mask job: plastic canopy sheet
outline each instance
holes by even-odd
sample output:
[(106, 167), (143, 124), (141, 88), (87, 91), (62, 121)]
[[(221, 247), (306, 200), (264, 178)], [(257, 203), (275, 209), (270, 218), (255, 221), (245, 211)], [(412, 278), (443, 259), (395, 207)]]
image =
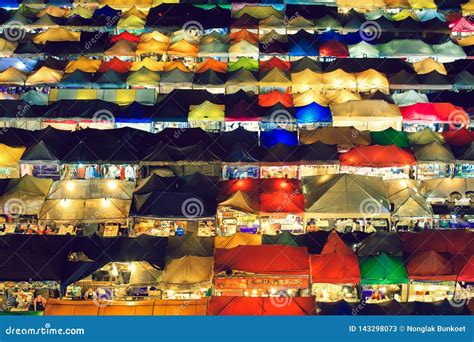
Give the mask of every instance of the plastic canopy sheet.
[(299, 246), (305, 246), (304, 235), (299, 235), (293, 234), (289, 232), (284, 231), (279, 234), (276, 235), (272, 235), (264, 234), (262, 238), (262, 244), (267, 245), (285, 245), (298, 247)]
[(231, 249), (238, 246), (250, 246), (248, 245), (255, 246), (262, 245), (262, 234), (251, 234), (238, 232), (231, 236), (216, 236), (215, 241), (215, 248), (220, 248)]
[(419, 181), (408, 179), (402, 179), (400, 180), (390, 180), (384, 181), (388, 197), (390, 203), (393, 203), (393, 207), (392, 216), (403, 218), (405, 217), (424, 218), (424, 217), (429, 218), (433, 216), (433, 212), (431, 206), (424, 195), (424, 189), (421, 182)]
[(359, 146), (352, 149), (348, 152), (340, 154), (340, 159), (341, 165), (350, 166), (375, 167), (402, 167), (416, 165), (416, 160), (413, 154), (394, 145), (389, 145), (385, 146), (379, 145), (372, 145), (370, 146)]
[(410, 143), (410, 145), (424, 145), (436, 142), (443, 144), (444, 142), (444, 138), (442, 134), (438, 132), (433, 131), (428, 128), (424, 128), (423, 130), (416, 132), (408, 133), (408, 139)]
[(433, 142), (431, 143), (419, 146), (413, 146), (414, 153), (417, 161), (420, 162), (450, 162), (456, 159), (448, 146), (440, 144), (439, 142)]
[(71, 180), (54, 182), (47, 196), (39, 214), (39, 219), (43, 221), (68, 222), (87, 222), (91, 223), (108, 222), (124, 222), (128, 219), (131, 200), (131, 196), (134, 186), (134, 182), (114, 180), (116, 186), (113, 190), (110, 186), (110, 180), (105, 179), (101, 180)]
[(358, 257), (375, 256), (379, 255), (382, 253), (392, 256), (403, 256), (403, 245), (402, 241), (397, 234), (381, 231), (372, 234), (362, 241), (360, 246), (358, 250)]
[(367, 256), (359, 259), (359, 264), (361, 276), (361, 284), (366, 285), (376, 284), (380, 285), (384, 284), (388, 285), (391, 284), (395, 285), (408, 283), (408, 277), (404, 262), (402, 257), (393, 257), (383, 253), (376, 256)]
[(181, 287), (186, 287), (193, 286), (205, 283), (209, 285), (211, 280), (213, 267), (213, 257), (185, 256), (181, 258), (168, 260), (161, 278), (161, 282), (165, 284), (167, 289), (178, 289)]
[(360, 274), (357, 256), (341, 239), (335, 231), (331, 232), (325, 245), (320, 255), (312, 254), (310, 256), (311, 279), (313, 283), (348, 284), (346, 283), (358, 284), (360, 281)]
[(241, 272), (271, 275), (309, 275), (309, 259), (306, 247), (268, 245), (252, 246), (247, 245), (235, 247), (230, 249), (216, 248), (214, 256), (214, 273), (216, 274), (230, 270)]
[(469, 121), (467, 114), (462, 107), (455, 106), (450, 103), (420, 103), (408, 106), (400, 107), (400, 111), (404, 121), (432, 121), (449, 123), (453, 122), (458, 123), (463, 123), (467, 124)]
[(370, 134), (367, 132), (360, 131), (353, 127), (322, 127), (315, 130), (309, 130), (299, 129), (300, 144), (311, 144), (319, 141), (326, 144), (333, 145), (349, 146), (368, 145), (372, 144)]
[(398, 131), (392, 128), (389, 128), (383, 131), (374, 132), (370, 132), (371, 139), (374, 145), (394, 145), (400, 148), (406, 148), (410, 146), (408, 138), (407, 133), (403, 131)]
[(346, 174), (339, 174), (337, 175), (330, 175), (306, 177), (302, 177), (303, 191), (305, 198), (305, 216), (311, 217), (330, 218), (365, 217), (369, 216), (373, 217), (373, 213), (368, 214), (364, 207), (366, 206), (375, 207), (379, 217), (390, 217), (389, 204), (382, 179), (381, 178)]
[(411, 256), (407, 264), (407, 270), (409, 278), (414, 280), (441, 281), (455, 281), (457, 276), (452, 262), (435, 251), (422, 251), (424, 252), (419, 252)]
[(242, 297), (220, 296), (212, 296), (209, 302), (208, 311), (208, 315), (219, 316), (228, 316), (226, 315), (237, 316), (242, 315), (249, 316), (274, 316), (278, 315), (293, 316), (298, 316), (315, 315), (315, 297), (294, 297), (289, 300), (287, 305), (277, 304), (282, 300), (278, 298), (258, 297)]
[(53, 182), (51, 179), (38, 178), (28, 175), (26, 175), (21, 178), (8, 180), (9, 182), (3, 194), (0, 198), (0, 213), (4, 215), (14, 215), (14, 208), (10, 208), (11, 203), (19, 202), (21, 206), (19, 210), (21, 215), (32, 215), (36, 216), (38, 215), (46, 197)]
[(448, 145), (455, 146), (463, 146), (470, 145), (473, 141), (474, 143), (474, 133), (469, 130), (463, 127), (462, 129), (442, 132), (445, 141)]

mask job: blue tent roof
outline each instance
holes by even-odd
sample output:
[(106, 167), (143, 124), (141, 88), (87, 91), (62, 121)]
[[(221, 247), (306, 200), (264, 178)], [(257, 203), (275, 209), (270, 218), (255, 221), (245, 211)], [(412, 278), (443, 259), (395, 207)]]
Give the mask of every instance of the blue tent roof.
[(332, 117), (330, 109), (328, 107), (322, 106), (314, 102), (308, 105), (300, 107), (295, 107), (296, 111), (296, 117), (298, 123), (307, 123), (328, 122), (332, 122)]
[(27, 72), (27, 73), (31, 72), (34, 68), (37, 62), (38, 61), (30, 59), (10, 58), (3, 58), (1, 59), (0, 60), (0, 72), (12, 67), (23, 72)]
[(292, 132), (282, 129), (273, 129), (275, 130), (265, 131), (261, 132), (261, 145), (265, 147), (269, 148), (279, 143), (286, 144), (284, 145), (294, 146), (298, 145), (297, 132)]

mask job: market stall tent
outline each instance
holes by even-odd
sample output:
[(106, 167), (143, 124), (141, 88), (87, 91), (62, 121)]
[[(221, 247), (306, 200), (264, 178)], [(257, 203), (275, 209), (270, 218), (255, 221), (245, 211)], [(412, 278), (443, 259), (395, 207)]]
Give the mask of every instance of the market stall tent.
[(439, 144), (441, 143), (435, 141), (431, 143), (419, 146), (412, 146), (417, 162), (444, 162), (448, 163), (454, 161), (455, 159), (449, 147), (445, 145)]
[(161, 282), (165, 285), (167, 290), (172, 289), (188, 288), (192, 286), (210, 286), (211, 276), (212, 278), (213, 261), (213, 257), (185, 256), (178, 259), (172, 259), (168, 260), (161, 278)]
[(315, 130), (310, 130), (300, 129), (299, 132), (300, 144), (311, 144), (319, 141), (329, 145), (349, 146), (368, 145), (372, 143), (370, 135), (364, 131), (360, 131), (352, 126), (346, 127), (322, 127)]
[(432, 251), (425, 251), (419, 252), (411, 256), (407, 264), (408, 278), (414, 280), (437, 281), (452, 281), (456, 280), (456, 275), (452, 262), (435, 251), (431, 250)]
[[(319, 218), (334, 218), (373, 217), (387, 218), (390, 217), (390, 208), (383, 183), (381, 178), (346, 174), (340, 174), (336, 175), (330, 175), (307, 177), (302, 177), (303, 191), (305, 199), (305, 216)], [(371, 207), (373, 209), (367, 210), (363, 206)]]
[[(272, 316), (276, 315), (293, 316), (298, 316), (315, 315), (315, 302), (314, 297), (300, 297), (286, 298), (250, 297), (212, 296), (209, 302), (207, 314), (213, 316), (225, 316), (230, 315), (234, 316), (238, 315), (255, 316)], [(273, 303), (279, 303), (284, 301), (289, 303), (286, 305), (276, 305)]]
[(416, 164), (416, 160), (413, 154), (394, 145), (389, 145), (385, 146), (381, 145), (372, 145), (370, 146), (359, 146), (354, 148), (347, 152), (340, 155), (340, 159), (341, 165), (359, 167), (402, 167), (414, 165)]
[(408, 277), (404, 262), (402, 257), (393, 257), (383, 253), (376, 256), (371, 256), (359, 258), (359, 264), (361, 276), (361, 284), (365, 285), (378, 284), (382, 285), (397, 284), (404, 284), (408, 283)]
[(408, 179), (401, 179), (399, 180), (392, 180), (384, 181), (389, 201), (393, 206), (392, 216), (402, 217), (400, 218), (409, 217), (432, 217), (433, 215), (432, 209), (424, 195), (424, 191), (422, 183), (419, 181)]
[(460, 282), (474, 282), (474, 256), (471, 256), (466, 263), (462, 269), (459, 273), (457, 277), (457, 281)]
[(0, 172), (0, 178), (20, 178), (19, 165), (19, 161), (26, 149), (26, 147), (11, 147), (4, 144), (0, 144), (0, 168), (3, 172)]
[(444, 139), (442, 134), (438, 132), (436, 132), (428, 128), (424, 128), (423, 130), (416, 132), (412, 132), (407, 134), (410, 145), (424, 145), (429, 144), (435, 142), (437, 142), (441, 144), (444, 144)]
[(248, 245), (255, 246), (262, 245), (262, 234), (253, 234), (238, 232), (230, 236), (216, 236), (215, 241), (215, 248), (220, 248), (231, 249), (238, 246), (250, 246)]
[(132, 194), (134, 186), (133, 182), (117, 180), (97, 179), (99, 180), (67, 180), (54, 182), (47, 196), (39, 214), (39, 220), (47, 222), (83, 222), (95, 223), (102, 222), (126, 222), (128, 218)]
[(329, 236), (327, 241), (320, 255), (316, 254), (310, 254), (311, 275), (312, 283), (349, 284), (358, 284), (360, 281), (360, 274), (357, 256), (341, 239), (334, 230)]
[(391, 127), (400, 131), (402, 127), (402, 116), (397, 106), (386, 102), (382, 100), (361, 100), (359, 101), (350, 101), (340, 104), (333, 104), (330, 106), (333, 118), (333, 126), (339, 127), (342, 126), (352, 126), (358, 129), (376, 131), (385, 129)]
[(3, 194), (0, 198), (0, 213), (4, 215), (11, 215), (26, 216), (30, 215), (34, 216), (38, 215), (50, 188), (52, 184), (52, 179), (37, 178), (29, 175), (26, 175), (21, 178), (10, 180)]
[(406, 148), (410, 146), (408, 138), (407, 133), (403, 131), (398, 131), (390, 127), (383, 131), (371, 132), (370, 133), (371, 138), (374, 145), (394, 145), (400, 148)]

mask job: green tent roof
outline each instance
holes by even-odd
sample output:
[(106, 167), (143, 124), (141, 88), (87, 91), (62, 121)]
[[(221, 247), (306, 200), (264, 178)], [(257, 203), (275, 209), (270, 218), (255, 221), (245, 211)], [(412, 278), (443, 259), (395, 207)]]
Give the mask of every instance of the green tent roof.
[(259, 69), (259, 62), (256, 60), (251, 58), (245, 57), (243, 57), (234, 62), (229, 63), (228, 71), (230, 72), (238, 70), (243, 68), (252, 71), (258, 71)]
[(304, 239), (304, 235), (295, 235), (288, 232), (282, 232), (282, 233), (275, 235), (270, 235), (264, 234), (262, 240), (262, 244), (267, 245), (280, 245), (297, 246), (295, 247), (301, 246), (305, 246)]
[(389, 256), (384, 253), (377, 256), (359, 257), (359, 264), (361, 276), (361, 284), (365, 285), (378, 284), (399, 284), (408, 283), (408, 277), (405, 265), (402, 257), (395, 257)]
[(391, 127), (385, 130), (376, 132), (370, 132), (371, 137), (374, 144), (379, 145), (395, 145), (401, 148), (406, 148), (410, 146), (407, 134), (406, 132), (396, 130)]

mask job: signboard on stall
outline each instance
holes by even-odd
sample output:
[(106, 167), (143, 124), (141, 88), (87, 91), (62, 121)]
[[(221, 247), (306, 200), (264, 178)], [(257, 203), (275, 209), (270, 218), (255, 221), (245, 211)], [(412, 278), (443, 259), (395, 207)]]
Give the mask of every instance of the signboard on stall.
[(309, 287), (309, 281), (308, 277), (302, 277), (292, 276), (288, 277), (283, 277), (217, 277), (214, 279), (214, 283), (216, 290), (228, 290), (243, 289), (241, 290), (256, 289), (266, 290), (275, 289), (301, 289)]

